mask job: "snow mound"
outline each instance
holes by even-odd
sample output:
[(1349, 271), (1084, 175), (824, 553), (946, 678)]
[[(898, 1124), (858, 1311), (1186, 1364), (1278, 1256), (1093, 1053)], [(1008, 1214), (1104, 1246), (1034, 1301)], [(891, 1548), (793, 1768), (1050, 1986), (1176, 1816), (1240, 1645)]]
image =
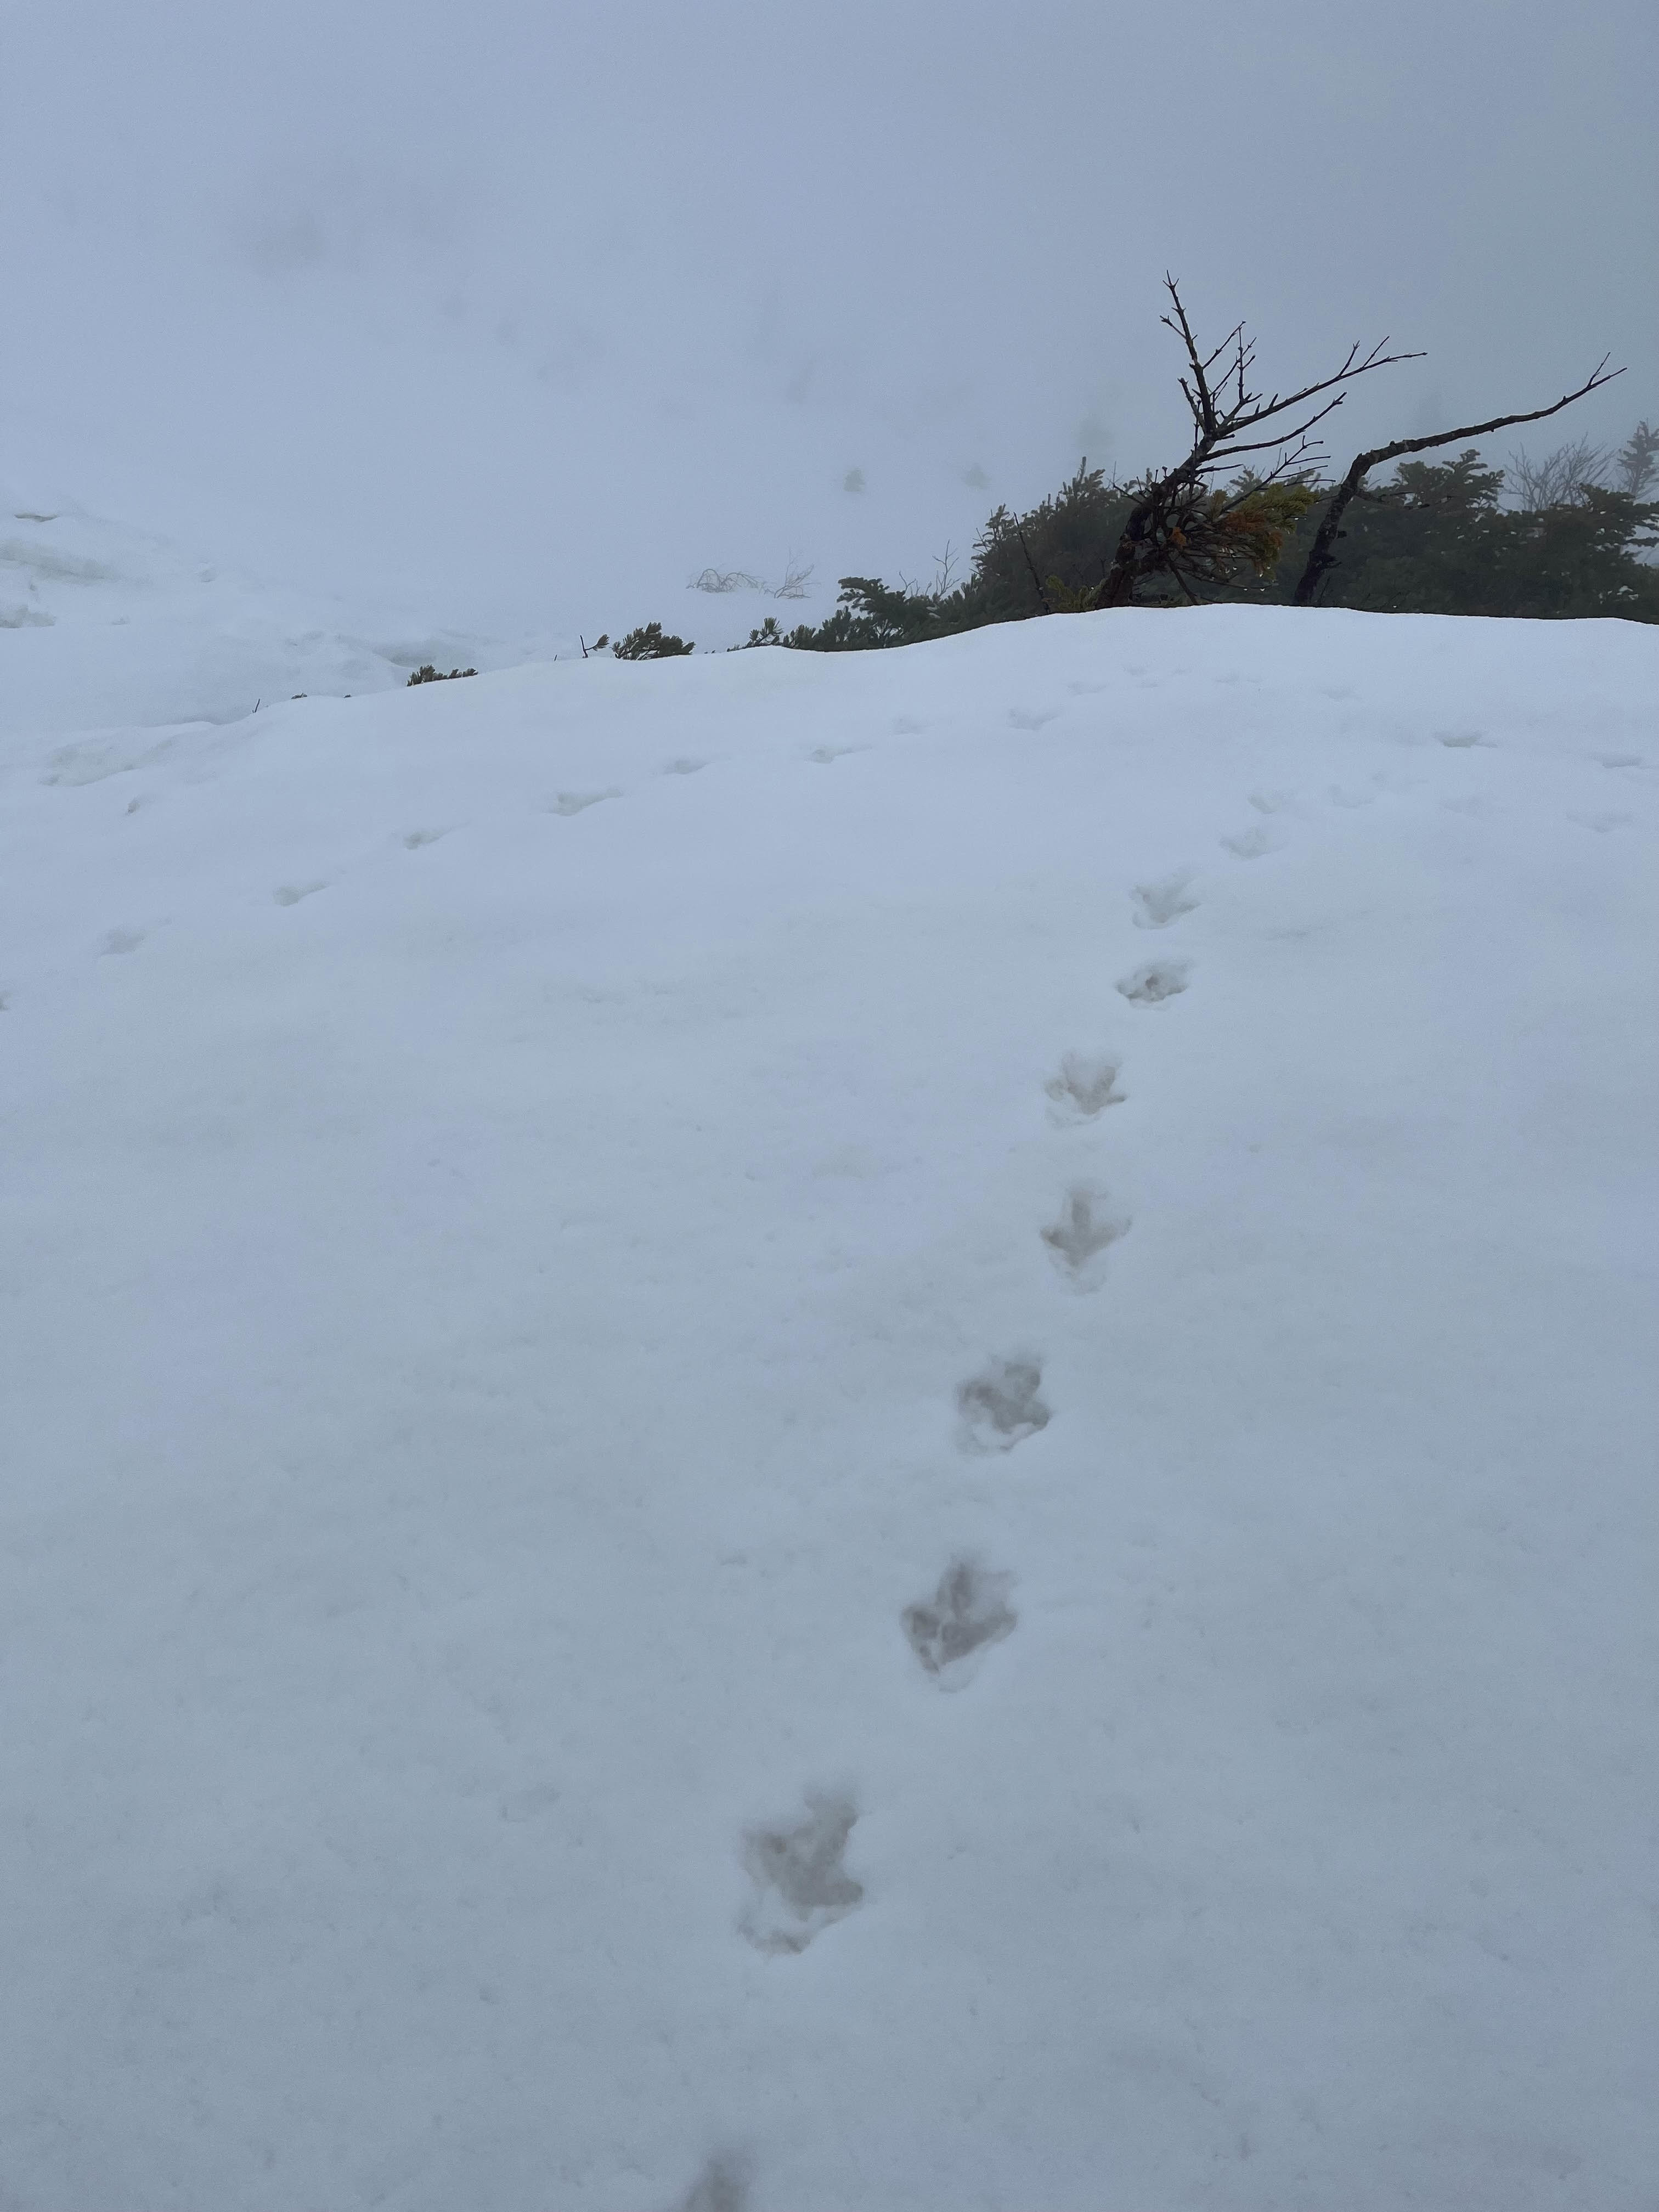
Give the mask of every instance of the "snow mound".
[[(32, 2207), (786, 2212), (1525, 2205), (1637, 2212), (1659, 2156), (1645, 2063), (1659, 2036), (1651, 1867), (1653, 1021), (1659, 636), (1648, 630), (1217, 610), (1054, 619), (890, 654), (540, 665), (378, 696), (14, 724), (0, 760), (0, 1041), (6, 1053), (4, 1668), (12, 1844), (4, 1943), (6, 2202)], [(113, 585), (33, 565), (25, 615)]]

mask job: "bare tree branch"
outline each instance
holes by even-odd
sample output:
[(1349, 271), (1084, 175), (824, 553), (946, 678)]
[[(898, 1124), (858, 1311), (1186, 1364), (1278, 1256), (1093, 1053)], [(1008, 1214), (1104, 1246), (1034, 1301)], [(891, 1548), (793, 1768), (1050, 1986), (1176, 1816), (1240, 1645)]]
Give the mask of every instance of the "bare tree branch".
[(1047, 591), (1030, 554), (1023, 529), (1016, 524), (1016, 534), (1044, 614), (1050, 616), (1054, 611)]
[(1346, 474), (1333, 492), (1292, 599), (1297, 605), (1310, 605), (1323, 577), (1337, 563), (1333, 548), (1340, 534), (1342, 517), (1371, 469), (1392, 460), (1462, 441), (1476, 440), (1505, 428), (1551, 416), (1624, 374), (1624, 368), (1609, 372), (1607, 355), (1584, 384), (1547, 406), (1528, 411), (1505, 415), (1481, 422), (1417, 439), (1399, 441), (1357, 454)]
[[(1181, 341), (1188, 366), (1179, 382), (1194, 426), (1191, 450), (1174, 468), (1146, 477), (1092, 604), (1112, 606), (1130, 603), (1141, 576), (1165, 574), (1188, 590), (1185, 568), (1207, 577), (1209, 565), (1228, 555), (1217, 527), (1243, 502), (1311, 459), (1323, 447), (1307, 434), (1346, 397), (1340, 386), (1376, 369), (1420, 356), (1388, 353), (1385, 337), (1364, 352), (1357, 341), (1334, 371), (1284, 395), (1251, 388), (1255, 346), (1241, 323), (1208, 355), (1201, 352), (1174, 277), (1165, 275), (1171, 310), (1160, 319)], [(1232, 500), (1216, 504), (1207, 480), (1250, 455), (1266, 452), (1279, 457), (1265, 477)], [(1264, 436), (1250, 434), (1270, 425), (1280, 426)], [(1285, 425), (1289, 415), (1303, 418)]]
[(1522, 508), (1534, 510), (1565, 504), (1583, 504), (1587, 487), (1604, 488), (1613, 458), (1610, 447), (1595, 445), (1587, 434), (1534, 461), (1524, 448), (1510, 454), (1504, 473), (1506, 489)]

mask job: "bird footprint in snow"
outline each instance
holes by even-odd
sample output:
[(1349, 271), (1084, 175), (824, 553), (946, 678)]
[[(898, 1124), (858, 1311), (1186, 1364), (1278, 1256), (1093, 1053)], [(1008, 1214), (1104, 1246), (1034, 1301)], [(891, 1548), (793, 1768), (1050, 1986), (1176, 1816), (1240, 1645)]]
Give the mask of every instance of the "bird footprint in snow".
[(1224, 837), (1220, 842), (1237, 858), (1248, 860), (1261, 857), (1283, 847), (1285, 842), (1284, 836), (1264, 822), (1252, 826), (1237, 835)]
[(572, 817), (592, 806), (622, 795), (617, 789), (584, 793), (561, 792), (546, 810), (561, 817)]
[(942, 1688), (953, 1690), (963, 1686), (974, 1670), (966, 1663), (990, 1644), (1009, 1635), (1017, 1624), (1017, 1616), (1006, 1601), (1014, 1579), (1010, 1573), (986, 1571), (969, 1559), (958, 1558), (945, 1569), (932, 1601), (914, 1603), (902, 1616), (905, 1633), (923, 1668), (939, 1679)]
[(741, 1921), (742, 1932), (757, 1948), (770, 1954), (799, 1954), (825, 1928), (853, 1911), (863, 1899), (863, 1886), (848, 1873), (842, 1860), (858, 1814), (853, 1804), (842, 1796), (807, 1793), (805, 1818), (789, 1827), (751, 1829), (744, 1838), (743, 1857), (755, 1889)]
[(1062, 1060), (1060, 1069), (1044, 1085), (1050, 1102), (1050, 1118), (1063, 1123), (1092, 1120), (1110, 1104), (1125, 1103), (1126, 1094), (1116, 1087), (1121, 1065), (1116, 1059), (1092, 1058), (1070, 1052)]
[(1129, 1231), (1130, 1218), (1113, 1208), (1106, 1193), (1095, 1186), (1079, 1184), (1069, 1190), (1060, 1219), (1040, 1232), (1058, 1268), (1074, 1287), (1083, 1291), (1097, 1288), (1104, 1277), (1103, 1254)]
[(1161, 881), (1136, 886), (1130, 892), (1135, 927), (1144, 929), (1163, 929), (1197, 908), (1200, 900), (1189, 892), (1190, 875), (1180, 872)]
[(992, 1360), (980, 1374), (960, 1384), (956, 1396), (962, 1419), (962, 1441), (967, 1449), (986, 1452), (1008, 1451), (1046, 1426), (1052, 1414), (1039, 1395), (1042, 1376), (1041, 1362), (1032, 1358), (1018, 1358)]
[(1119, 981), (1115, 988), (1132, 1005), (1157, 1006), (1187, 989), (1192, 964), (1185, 961), (1167, 961), (1146, 964)]

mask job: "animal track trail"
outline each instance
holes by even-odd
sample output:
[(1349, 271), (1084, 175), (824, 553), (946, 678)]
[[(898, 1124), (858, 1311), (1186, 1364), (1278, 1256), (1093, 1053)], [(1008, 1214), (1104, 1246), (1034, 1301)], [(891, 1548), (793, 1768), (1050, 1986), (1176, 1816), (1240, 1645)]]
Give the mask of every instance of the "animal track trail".
[(1146, 963), (1117, 981), (1116, 990), (1133, 1006), (1156, 1006), (1188, 989), (1192, 963), (1183, 959)]
[(1130, 894), (1134, 927), (1147, 930), (1165, 928), (1184, 915), (1195, 910), (1200, 903), (1198, 896), (1190, 892), (1191, 875), (1182, 872), (1158, 882), (1133, 886)]
[(1113, 1207), (1108, 1194), (1097, 1185), (1078, 1184), (1068, 1192), (1060, 1219), (1040, 1232), (1057, 1267), (1072, 1287), (1082, 1292), (1097, 1289), (1104, 1279), (1104, 1255), (1109, 1247), (1127, 1234), (1132, 1224), (1129, 1216)]
[(1011, 1572), (987, 1571), (968, 1558), (957, 1558), (947, 1566), (931, 1601), (917, 1601), (906, 1608), (901, 1618), (904, 1632), (921, 1664), (946, 1691), (962, 1688), (977, 1670), (977, 1657), (992, 1644), (1011, 1634), (1018, 1619), (1007, 1601), (1014, 1579)]
[(1117, 1058), (1093, 1058), (1071, 1052), (1063, 1057), (1059, 1071), (1043, 1086), (1050, 1103), (1050, 1119), (1062, 1125), (1095, 1120), (1108, 1106), (1126, 1102), (1127, 1094), (1116, 1087), (1122, 1064)]
[(1017, 1357), (990, 1361), (983, 1370), (958, 1386), (957, 1398), (961, 1420), (961, 1440), (965, 1449), (983, 1453), (1007, 1452), (1048, 1425), (1052, 1411), (1041, 1398), (1042, 1365), (1035, 1358)]
[(789, 1827), (751, 1829), (744, 1837), (743, 1862), (755, 1887), (740, 1922), (741, 1932), (756, 1948), (769, 1954), (799, 1954), (826, 1928), (851, 1912), (863, 1900), (863, 1887), (846, 1869), (842, 1858), (858, 1816), (856, 1808), (842, 1796), (807, 1792), (805, 1818)]

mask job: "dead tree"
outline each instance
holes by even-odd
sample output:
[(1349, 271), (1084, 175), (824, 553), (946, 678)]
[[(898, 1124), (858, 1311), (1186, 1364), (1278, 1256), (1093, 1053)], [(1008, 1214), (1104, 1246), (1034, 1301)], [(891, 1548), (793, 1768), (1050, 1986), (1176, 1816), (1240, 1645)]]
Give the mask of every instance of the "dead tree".
[(1326, 574), (1338, 564), (1334, 548), (1341, 533), (1341, 523), (1347, 507), (1360, 492), (1369, 471), (1392, 460), (1460, 441), (1474, 441), (1506, 428), (1550, 417), (1613, 380), (1624, 368), (1608, 371), (1605, 356), (1595, 373), (1580, 386), (1549, 405), (1528, 412), (1510, 414), (1418, 439), (1399, 441), (1358, 453), (1330, 496), (1293, 597), (1295, 605), (1310, 605)]
[(1586, 435), (1536, 460), (1523, 449), (1510, 454), (1504, 472), (1504, 489), (1522, 509), (1535, 511), (1565, 505), (1584, 505), (1587, 489), (1605, 489), (1613, 457), (1609, 447), (1595, 445)]
[[(1194, 584), (1212, 587), (1229, 580), (1244, 562), (1265, 574), (1292, 528), (1317, 497), (1306, 479), (1323, 446), (1308, 434), (1345, 398), (1340, 387), (1376, 368), (1419, 356), (1385, 353), (1386, 337), (1363, 355), (1356, 343), (1337, 370), (1285, 396), (1250, 389), (1255, 349), (1241, 323), (1207, 356), (1200, 354), (1175, 280), (1165, 276), (1173, 310), (1161, 319), (1182, 340), (1188, 363), (1180, 382), (1193, 425), (1192, 447), (1176, 467), (1143, 478), (1106, 575), (1077, 603), (1089, 608), (1133, 605), (1140, 586), (1155, 575), (1168, 577), (1191, 600)], [(1214, 486), (1219, 474), (1237, 478), (1228, 489)], [(1255, 456), (1275, 456), (1259, 473)]]

